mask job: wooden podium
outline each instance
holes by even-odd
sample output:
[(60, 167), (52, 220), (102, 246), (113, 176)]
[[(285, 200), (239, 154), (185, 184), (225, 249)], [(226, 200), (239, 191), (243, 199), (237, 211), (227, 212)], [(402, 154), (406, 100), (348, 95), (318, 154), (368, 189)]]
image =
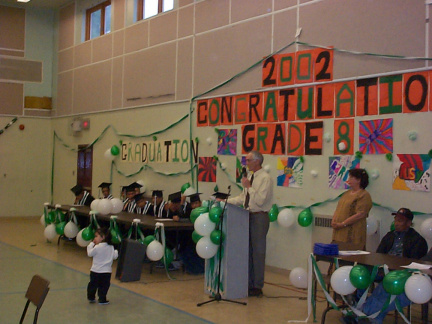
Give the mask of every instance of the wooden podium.
[[(222, 229), (224, 240), (222, 244), (220, 286), (219, 291), (223, 299), (233, 299), (246, 298), (248, 295), (248, 272), (249, 250), (249, 212), (231, 204), (227, 204), (223, 217), (223, 227)], [(205, 265), (205, 276), (204, 289), (206, 293), (214, 296), (217, 292), (218, 279), (219, 251), (214, 257), (206, 260)]]

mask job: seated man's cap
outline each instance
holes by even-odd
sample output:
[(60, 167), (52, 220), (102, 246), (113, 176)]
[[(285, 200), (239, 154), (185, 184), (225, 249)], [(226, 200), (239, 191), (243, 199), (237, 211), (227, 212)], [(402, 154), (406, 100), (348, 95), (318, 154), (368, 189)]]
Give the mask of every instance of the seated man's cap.
[(141, 188), (142, 186), (142, 185), (136, 182), (134, 182), (130, 184), (129, 187), (131, 187), (135, 189), (136, 188)]
[(216, 192), (212, 195), (219, 199), (225, 200), (226, 199), (231, 195), (224, 193), (220, 192)]
[(143, 194), (138, 194), (134, 196), (135, 203), (136, 202), (137, 202), (143, 199), (144, 199), (144, 198)]
[(135, 192), (135, 187), (130, 185), (128, 186), (126, 186), (126, 192)]
[(392, 213), (392, 215), (401, 215), (412, 221), (414, 217), (414, 216), (411, 210), (407, 208), (401, 208), (396, 212)]
[(173, 203), (177, 203), (181, 202), (181, 191), (173, 193), (168, 196), (168, 200), (172, 202)]
[(76, 196), (77, 196), (83, 192), (83, 188), (82, 185), (78, 184), (70, 189), (75, 195)]
[(195, 201), (200, 201), (200, 194), (202, 193), (193, 193), (195, 194), (191, 194), (186, 197), (189, 197), (190, 201), (190, 203), (197, 202)]
[(103, 182), (97, 187), (102, 188), (108, 188), (110, 187), (112, 183)]
[(156, 197), (154, 196), (161, 198), (163, 197), (163, 190), (153, 190), (152, 193), (152, 197)]

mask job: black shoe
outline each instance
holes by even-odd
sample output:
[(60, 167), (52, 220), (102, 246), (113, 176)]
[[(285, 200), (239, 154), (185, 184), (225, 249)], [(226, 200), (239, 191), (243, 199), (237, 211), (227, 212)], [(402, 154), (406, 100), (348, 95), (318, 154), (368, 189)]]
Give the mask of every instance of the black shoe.
[(89, 303), (96, 303), (96, 300), (94, 299), (88, 299)]
[(101, 305), (108, 305), (110, 302), (107, 300), (100, 300), (97, 302)]
[(250, 297), (262, 297), (263, 294), (262, 289), (256, 288), (251, 288), (250, 290), (249, 288), (248, 295)]

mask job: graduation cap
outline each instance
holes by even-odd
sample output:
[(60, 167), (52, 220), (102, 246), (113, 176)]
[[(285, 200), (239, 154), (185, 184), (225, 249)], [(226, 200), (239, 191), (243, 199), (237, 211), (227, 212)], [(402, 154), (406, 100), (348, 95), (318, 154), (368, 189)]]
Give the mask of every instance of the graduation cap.
[(168, 200), (172, 202), (173, 203), (179, 203), (181, 200), (181, 191), (173, 193), (168, 196)]
[(200, 194), (202, 193), (193, 193), (195, 194), (191, 194), (186, 197), (189, 197), (190, 203), (191, 203), (195, 202), (200, 201)]
[(135, 192), (135, 187), (130, 185), (129, 185), (124, 188), (126, 188), (126, 192)]
[(112, 183), (102, 182), (98, 187), (103, 189), (104, 188), (108, 188), (110, 187)]
[(219, 192), (216, 192), (212, 195), (214, 196), (218, 199), (226, 200), (230, 195), (230, 194), (223, 193)]
[(163, 196), (163, 190), (153, 190), (152, 193), (152, 197), (154, 197), (154, 196), (162, 198)]
[(76, 196), (77, 196), (81, 193), (83, 192), (83, 188), (82, 185), (78, 184), (76, 185), (70, 189), (75, 195)]
[(130, 184), (129, 187), (133, 188), (133, 189), (137, 188), (141, 188), (142, 186), (142, 185), (136, 182), (134, 182)]

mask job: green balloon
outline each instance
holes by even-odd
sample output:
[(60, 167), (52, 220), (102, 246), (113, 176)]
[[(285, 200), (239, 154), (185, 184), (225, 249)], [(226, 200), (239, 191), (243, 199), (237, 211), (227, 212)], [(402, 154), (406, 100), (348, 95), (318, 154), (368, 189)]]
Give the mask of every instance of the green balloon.
[(212, 222), (217, 224), (220, 220), (221, 214), (222, 216), (222, 211), (223, 211), (221, 207), (219, 206), (215, 206), (211, 208), (209, 214), (209, 218)]
[(174, 256), (172, 250), (168, 248), (165, 248), (165, 266), (167, 266), (172, 263), (172, 262), (174, 258)]
[(111, 240), (113, 244), (119, 244), (121, 241), (120, 235), (117, 232), (114, 228), (110, 230), (111, 236)]
[(50, 213), (49, 211), (45, 220), (46, 224), (50, 224), (54, 222), (55, 222), (56, 216), (56, 215), (55, 211), (50, 211)]
[(118, 146), (114, 145), (111, 147), (111, 154), (115, 156), (117, 156), (118, 155), (120, 151)]
[(221, 240), (222, 238), (223, 240), (223, 235), (221, 231), (219, 230), (213, 230), (210, 235), (210, 239), (215, 245), (219, 245)]
[(276, 204), (273, 204), (273, 205), (270, 210), (269, 213), (270, 222), (272, 222), (276, 221), (279, 213), (279, 210)]
[(82, 232), (82, 236), (83, 240), (88, 241), (89, 241), (93, 240), (95, 236), (94, 234), (94, 230), (90, 227), (86, 227)]
[(149, 235), (147, 236), (146, 236), (144, 240), (144, 244), (148, 246), (151, 242), (155, 240), (155, 237), (153, 235)]
[(195, 244), (204, 236), (199, 235), (195, 230), (192, 233), (192, 239)]
[(351, 284), (358, 289), (365, 289), (370, 285), (371, 281), (371, 276), (368, 270), (365, 266), (361, 265), (355, 265), (351, 270), (349, 276)]
[(190, 219), (193, 224), (197, 218), (202, 214), (207, 212), (210, 210), (206, 207), (204, 207), (200, 206), (202, 207), (198, 207), (194, 209), (193, 209), (190, 215)]
[(56, 225), (56, 230), (57, 234), (62, 235), (64, 235), (64, 229), (66, 225), (66, 223), (67, 222), (63, 221), (57, 224)]
[(390, 229), (392, 231), (396, 230), (395, 229), (395, 225), (394, 220), (391, 224)]
[(187, 189), (191, 187), (190, 183), (186, 183), (182, 185), (181, 190), (182, 195)]
[(404, 291), (405, 284), (407, 280), (410, 276), (411, 275), (408, 271), (404, 270), (396, 270), (390, 272), (386, 275), (385, 276), (383, 280), (383, 286), (386, 292), (387, 292), (392, 295), (399, 295), (403, 293)]
[(298, 222), (300, 226), (305, 227), (309, 226), (312, 222), (313, 218), (312, 212), (311, 212), (310, 208), (306, 208), (308, 209), (304, 209), (298, 216)]
[(144, 245), (145, 245), (145, 238), (144, 240), (142, 239), (138, 239), (138, 242)]

